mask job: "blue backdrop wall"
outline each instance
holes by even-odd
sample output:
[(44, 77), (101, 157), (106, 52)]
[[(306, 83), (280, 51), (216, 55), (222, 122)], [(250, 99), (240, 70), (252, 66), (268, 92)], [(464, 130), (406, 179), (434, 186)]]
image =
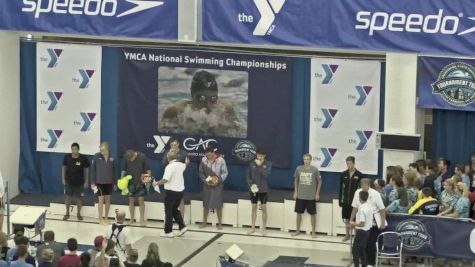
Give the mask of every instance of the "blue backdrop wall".
[[(61, 181), (61, 165), (64, 154), (36, 152), (36, 42), (22, 42), (20, 49), (20, 67), (21, 71), (20, 96), (20, 132), (21, 136), (20, 161), (20, 171), (19, 188), (22, 193), (36, 193), (59, 194), (64, 193)], [(276, 189), (293, 189), (293, 172), (296, 166), (301, 164), (301, 157), (308, 149), (309, 116), (310, 96), (310, 58), (294, 58), (292, 98), (292, 141), (292, 167), (288, 169), (273, 169), (270, 181), (270, 187)], [(119, 88), (118, 82), (119, 48), (111, 47), (103, 47), (102, 70), (102, 111), (101, 139), (110, 143), (113, 153), (117, 155), (117, 119)], [(230, 174), (225, 184), (225, 190), (248, 190), (245, 180), (246, 167), (242, 165), (228, 165)], [(196, 163), (192, 163), (186, 172), (186, 191), (195, 192), (201, 191), (201, 186), (198, 177), (198, 167)], [(327, 195), (338, 195), (339, 173), (328, 173), (322, 172), (323, 180), (323, 189)], [(384, 106), (384, 80), (385, 66), (382, 62), (382, 69), (380, 130), (383, 130)], [(150, 161), (151, 166), (154, 176), (160, 177), (163, 171), (159, 161)], [(379, 178), (382, 168), (382, 153), (380, 153), (379, 162)], [(268, 155), (271, 161), (272, 155)]]

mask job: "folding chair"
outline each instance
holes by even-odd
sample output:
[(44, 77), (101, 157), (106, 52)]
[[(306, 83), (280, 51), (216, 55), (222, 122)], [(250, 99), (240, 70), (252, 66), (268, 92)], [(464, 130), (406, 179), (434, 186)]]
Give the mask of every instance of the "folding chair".
[(402, 257), (403, 239), (399, 233), (395, 232), (384, 232), (379, 235), (377, 239), (376, 246), (377, 251), (376, 256), (376, 265), (377, 267), (380, 259), (398, 259), (400, 267), (402, 267), (402, 263), (403, 261)]

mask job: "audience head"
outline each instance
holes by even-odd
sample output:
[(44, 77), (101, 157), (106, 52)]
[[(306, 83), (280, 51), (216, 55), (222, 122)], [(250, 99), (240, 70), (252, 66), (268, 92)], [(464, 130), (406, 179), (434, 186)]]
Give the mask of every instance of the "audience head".
[(456, 174), (452, 176), (451, 179), (453, 179), (456, 185), (458, 182), (462, 182), (462, 180), (463, 180), (461, 175)]
[(16, 254), (19, 259), (25, 259), (27, 257), (28, 253), (28, 249), (26, 245), (19, 245), (17, 248)]
[(432, 197), (433, 195), (433, 190), (429, 187), (423, 187), (425, 188), (421, 188), (423, 189), (421, 190), (424, 197)]
[(415, 163), (410, 163), (409, 166), (409, 170), (412, 171), (417, 172), (418, 170), (418, 164), (414, 162)]
[(391, 176), (392, 177), (396, 174), (396, 170), (395, 166), (387, 166), (386, 169), (386, 177), (385, 181), (388, 185), (389, 184), (391, 180)]
[(80, 256), (80, 267), (89, 267), (90, 265), (91, 259), (91, 255), (87, 252), (83, 252)]
[(386, 184), (384, 180), (382, 179), (378, 179), (374, 181), (374, 188), (379, 191), (383, 189), (384, 188)]
[(128, 261), (132, 263), (136, 263), (138, 259), (138, 250), (136, 249), (131, 249), (128, 254)]
[(408, 170), (410, 171), (405, 172), (403, 178), (403, 182), (406, 187), (406, 188), (410, 188), (414, 187), (415, 188), (419, 188), (420, 184), (420, 182), (418, 178), (417, 177), (417, 173), (414, 171)]
[(27, 248), (29, 245), (29, 239), (25, 236), (20, 236), (17, 241), (19, 243), (16, 245), (25, 245)]
[(449, 160), (444, 158), (440, 158), (438, 161), (438, 166), (439, 172), (444, 173), (447, 171), (450, 165), (450, 161)]
[(360, 191), (359, 195), (360, 201), (361, 203), (365, 203), (368, 200), (369, 194), (367, 191), (361, 190), (363, 191)]
[(417, 167), (417, 172), (423, 175), (426, 175), (427, 168), (427, 164), (426, 161), (421, 159), (422, 160), (418, 160), (416, 161)]
[(69, 251), (74, 252), (77, 250), (78, 246), (77, 240), (75, 238), (71, 238), (67, 240), (67, 246)]
[(44, 241), (47, 242), (53, 242), (55, 239), (55, 233), (52, 231), (46, 231), (44, 234)]
[(455, 181), (452, 179), (447, 179), (444, 183), (444, 190), (448, 192), (453, 193), (455, 189)]
[(459, 175), (461, 176), (465, 174), (465, 165), (461, 164), (457, 164), (455, 167), (455, 174)]
[(124, 223), (125, 219), (126, 216), (125, 211), (121, 210), (118, 210), (116, 214), (116, 219), (117, 223), (121, 223), (120, 224)]
[(158, 248), (158, 244), (154, 242), (153, 242), (149, 244), (147, 254), (146, 259), (149, 260), (155, 261), (160, 260), (159, 252)]
[(51, 262), (49, 263), (53, 262), (54, 257), (54, 253), (53, 249), (49, 248), (45, 249), (42, 253), (41, 258), (43, 262)]
[(427, 175), (430, 176), (435, 176), (437, 175), (439, 171), (438, 170), (438, 166), (436, 164), (432, 163), (428, 165), (427, 171)]
[(406, 188), (402, 187), (401, 187), (397, 189), (397, 190), (399, 201), (400, 206), (406, 207), (409, 206), (409, 201), (408, 194)]
[(14, 237), (14, 242), (16, 246), (20, 245), (21, 240), (23, 236), (23, 232), (17, 232)]
[(102, 235), (98, 235), (100, 236), (96, 236), (94, 240), (94, 247), (97, 249), (95, 250), (99, 250), (102, 249), (102, 245), (104, 238)]
[(469, 193), (468, 187), (465, 183), (461, 182), (459, 182), (458, 184), (457, 182), (456, 190), (457, 194), (462, 197), (468, 197), (470, 192)]
[(355, 168), (355, 157), (353, 156), (348, 156), (346, 159), (346, 164), (349, 171), (350, 169), (352, 172)]
[(402, 166), (399, 165), (395, 166), (395, 168), (396, 174), (400, 177), (402, 177), (404, 173), (404, 168)]
[(369, 178), (364, 178), (362, 180), (361, 178), (360, 184), (363, 192), (364, 191), (369, 191), (372, 182), (371, 181)]
[(396, 189), (404, 186), (403, 180), (402, 180), (401, 176), (396, 175), (391, 178), (391, 184), (393, 185), (394, 189)]
[(111, 255), (115, 254), (115, 247), (116, 243), (112, 240), (110, 238), (107, 242), (107, 246), (106, 247), (105, 252), (107, 255)]

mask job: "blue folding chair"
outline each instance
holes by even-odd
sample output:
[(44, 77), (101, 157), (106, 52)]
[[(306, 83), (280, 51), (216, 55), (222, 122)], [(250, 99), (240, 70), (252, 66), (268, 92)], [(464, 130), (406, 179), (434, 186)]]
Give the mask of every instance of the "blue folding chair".
[(376, 256), (376, 265), (377, 267), (380, 259), (398, 259), (400, 267), (402, 267), (402, 263), (403, 261), (402, 256), (403, 242), (403, 238), (399, 233), (395, 232), (384, 232), (379, 235), (377, 239), (376, 246), (377, 251)]

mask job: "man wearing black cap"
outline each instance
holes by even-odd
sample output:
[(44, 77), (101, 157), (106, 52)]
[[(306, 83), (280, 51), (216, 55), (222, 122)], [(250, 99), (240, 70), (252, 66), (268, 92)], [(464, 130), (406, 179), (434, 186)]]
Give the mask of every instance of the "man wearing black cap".
[(191, 100), (185, 100), (179, 101), (172, 106), (166, 109), (160, 121), (160, 131), (177, 132), (192, 134), (221, 134), (226, 133), (228, 129), (235, 129), (238, 125), (238, 119), (231, 103), (225, 100), (218, 100), (218, 85), (214, 75), (207, 71), (203, 70), (196, 72), (193, 77), (190, 88), (191, 94)]

